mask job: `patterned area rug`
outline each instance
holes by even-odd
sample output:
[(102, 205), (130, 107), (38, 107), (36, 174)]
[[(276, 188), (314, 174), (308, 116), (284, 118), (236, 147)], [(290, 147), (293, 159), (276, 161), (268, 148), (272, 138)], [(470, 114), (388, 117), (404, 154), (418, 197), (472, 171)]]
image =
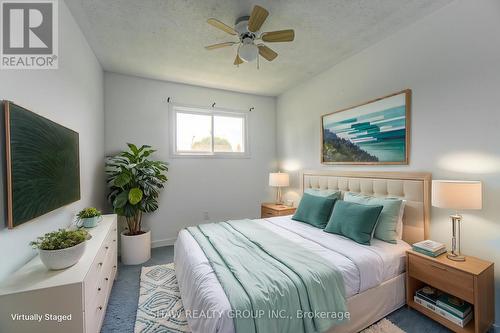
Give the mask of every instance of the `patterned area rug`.
[(141, 272), (140, 293), (134, 332), (139, 333), (163, 332), (167, 333), (190, 332), (187, 322), (175, 274), (174, 263), (164, 265), (160, 265), (148, 267), (143, 267)]
[[(175, 274), (174, 263), (147, 267), (143, 267), (141, 272), (140, 293), (135, 326), (135, 333), (181, 333), (188, 333), (190, 332), (187, 322)], [(361, 333), (406, 333), (388, 320), (383, 318), (382, 320), (362, 331)]]

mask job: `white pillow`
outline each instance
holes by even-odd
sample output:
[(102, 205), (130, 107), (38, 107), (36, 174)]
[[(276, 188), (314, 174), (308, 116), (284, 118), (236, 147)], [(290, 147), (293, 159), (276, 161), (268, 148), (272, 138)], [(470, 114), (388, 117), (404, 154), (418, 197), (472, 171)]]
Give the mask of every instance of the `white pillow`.
[(403, 219), (406, 202), (406, 200), (402, 199), (402, 204), (401, 202), (400, 210), (396, 227), (396, 231), (397, 237), (398, 240), (402, 240), (403, 232)]

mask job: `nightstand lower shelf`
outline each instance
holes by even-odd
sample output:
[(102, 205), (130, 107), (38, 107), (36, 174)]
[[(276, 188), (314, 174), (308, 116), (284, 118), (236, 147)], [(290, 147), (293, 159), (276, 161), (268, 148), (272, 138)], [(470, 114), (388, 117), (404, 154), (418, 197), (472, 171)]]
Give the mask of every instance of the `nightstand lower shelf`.
[(447, 327), (455, 332), (462, 333), (471, 333), (475, 332), (475, 323), (474, 325), (475, 317), (463, 328), (433, 312), (432, 310), (428, 309), (420, 304), (419, 304), (412, 300), (406, 302), (408, 306), (420, 312), (434, 320)]

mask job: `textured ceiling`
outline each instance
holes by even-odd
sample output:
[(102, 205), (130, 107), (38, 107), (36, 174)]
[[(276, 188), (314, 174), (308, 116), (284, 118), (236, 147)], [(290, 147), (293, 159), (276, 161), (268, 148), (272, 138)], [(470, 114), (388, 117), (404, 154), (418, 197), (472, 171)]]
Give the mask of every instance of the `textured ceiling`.
[[(451, 0), (286, 0), (261, 1), (221, 0), (65, 0), (105, 70), (149, 78), (172, 81), (265, 95), (277, 95), (289, 88), (369, 46), (451, 2)], [(203, 46), (220, 42), (236, 40), (235, 36), (229, 35), (207, 24), (207, 18), (214, 17), (233, 27), (236, 18), (250, 13), (254, 4), (258, 4), (269, 10), (270, 14), (261, 30), (268, 31), (291, 28), (295, 29), (295, 41), (290, 43), (266, 43), (280, 55), (273, 62), (261, 61), (259, 71), (255, 63), (243, 64), (238, 68), (232, 65), (236, 52), (236, 46), (210, 51), (205, 50)]]

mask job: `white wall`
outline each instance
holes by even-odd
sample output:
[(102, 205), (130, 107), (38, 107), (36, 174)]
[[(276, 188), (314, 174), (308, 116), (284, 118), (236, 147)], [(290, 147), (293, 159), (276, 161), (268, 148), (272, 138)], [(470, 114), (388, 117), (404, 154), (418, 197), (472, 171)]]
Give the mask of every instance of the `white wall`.
[[(204, 222), (204, 212), (208, 213), (210, 220), (215, 221), (230, 219), (259, 217), (261, 200), (273, 198), (267, 183), (268, 172), (274, 170), (276, 153), (275, 144), (275, 98), (258, 96), (175, 83), (144, 79), (105, 72), (105, 154), (114, 154), (125, 148), (128, 141), (138, 145), (149, 144), (158, 150), (154, 157), (169, 162), (168, 183), (160, 198), (159, 210), (153, 214), (145, 217), (145, 223), (152, 229), (153, 246), (160, 246), (173, 243), (179, 230), (185, 227)], [(256, 109), (249, 114), (250, 159), (176, 158), (170, 156), (169, 106), (165, 101), (168, 96), (175, 102), (194, 105), (209, 106), (215, 101), (219, 107), (230, 109), (247, 110), (252, 106)]]
[[(462, 249), (465, 253), (494, 261), (496, 266), (496, 322), (500, 322), (500, 108), (498, 97), (500, 90), (500, 2), (496, 0), (482, 0), (476, 1), (458, 0), (402, 31), (363, 51), (280, 96), (277, 102), (277, 148), (280, 165), (283, 169), (294, 170), (305, 168), (318, 169), (325, 168), (367, 170), (415, 170), (432, 172), (434, 178), (463, 179), (479, 179), (484, 181), (484, 206), (482, 211), (471, 211), (464, 214)], [(353, 105), (400, 90), (410, 87), (413, 91), (411, 150), (410, 166), (388, 167), (328, 167), (320, 165), (320, 115)], [(449, 243), (451, 230), (447, 211), (432, 209), (431, 238)], [(299, 186), (297, 173), (293, 173), (295, 190)], [(296, 198), (293, 192), (287, 195)]]
[[(0, 99), (10, 100), (32, 111), (79, 132), (80, 150), (81, 200), (35, 219), (12, 230), (4, 229), (0, 231), (0, 253), (2, 254), (0, 270), (0, 280), (29, 260), (35, 253), (27, 243), (44, 233), (68, 225), (72, 220), (73, 214), (83, 207), (91, 205), (101, 207), (104, 201), (103, 192), (103, 159), (104, 153), (103, 144), (104, 122), (103, 109), (103, 73), (101, 67), (72, 16), (63, 1), (59, 1), (59, 70), (20, 70), (0, 71)], [(6, 225), (3, 220), (0, 225)]]

